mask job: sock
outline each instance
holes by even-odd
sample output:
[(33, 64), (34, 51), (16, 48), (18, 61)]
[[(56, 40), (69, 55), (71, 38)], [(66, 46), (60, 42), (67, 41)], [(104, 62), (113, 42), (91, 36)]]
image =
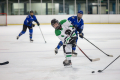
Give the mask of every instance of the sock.
[(75, 52), (76, 48), (77, 47), (72, 47), (72, 51), (73, 49)]
[(66, 58), (67, 60), (71, 60), (71, 55), (72, 57), (71, 52), (70, 54), (66, 54)]
[(25, 31), (21, 31), (21, 34), (20, 32), (19, 37), (23, 34), (25, 33)]
[(29, 31), (30, 39), (32, 39), (33, 29), (30, 29)]
[(60, 48), (63, 44), (63, 43), (64, 42), (60, 41), (57, 47), (59, 50)]

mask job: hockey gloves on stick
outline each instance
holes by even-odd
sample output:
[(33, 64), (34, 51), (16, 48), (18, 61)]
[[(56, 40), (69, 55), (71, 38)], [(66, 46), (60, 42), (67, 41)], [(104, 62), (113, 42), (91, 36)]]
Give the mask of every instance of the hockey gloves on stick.
[(67, 44), (74, 44), (75, 43), (77, 38), (75, 32), (73, 31), (70, 35), (65, 38), (64, 43)]
[(38, 21), (37, 22), (37, 18), (35, 21), (39, 27), (39, 25), (40, 25)]
[(80, 33), (79, 36), (81, 38), (83, 38), (84, 34), (82, 33)]
[(38, 21), (37, 25), (39, 26), (40, 24)]
[(74, 44), (76, 41), (76, 37), (72, 37), (68, 36), (67, 38), (66, 36), (64, 43), (67, 44)]

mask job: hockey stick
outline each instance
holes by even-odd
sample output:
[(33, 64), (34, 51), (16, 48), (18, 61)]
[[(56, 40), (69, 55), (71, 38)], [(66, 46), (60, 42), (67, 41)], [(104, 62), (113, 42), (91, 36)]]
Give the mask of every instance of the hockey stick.
[(41, 29), (39, 25), (39, 28), (42, 35), (45, 42), (46, 44), (46, 41), (44, 37)]
[(99, 59), (101, 58), (91, 59), (80, 49), (80, 48), (77, 44), (76, 45), (83, 54), (92, 62), (101, 60)]
[(0, 65), (4, 65), (9, 64), (9, 61), (5, 61), (7, 62), (0, 63)]
[(98, 70), (98, 72), (102, 72), (103, 71), (109, 66), (116, 60), (120, 57), (120, 54), (116, 59), (112, 61), (109, 65), (102, 70)]
[(104, 52), (92, 43), (87, 39), (84, 37), (82, 37), (86, 40), (98, 49), (106, 55), (110, 57), (113, 57), (113, 55), (109, 55)]

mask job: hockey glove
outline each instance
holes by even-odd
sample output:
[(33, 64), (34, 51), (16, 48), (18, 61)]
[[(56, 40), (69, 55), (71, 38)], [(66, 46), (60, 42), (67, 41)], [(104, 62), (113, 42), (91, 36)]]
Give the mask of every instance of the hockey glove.
[(65, 31), (65, 34), (70, 35), (71, 34), (71, 30), (69, 29)]
[(76, 37), (71, 37), (69, 36), (65, 38), (64, 44), (74, 44), (76, 41)]
[(70, 39), (68, 44), (75, 44), (76, 42), (76, 38), (78, 37), (71, 37), (71, 39)]
[(34, 23), (33, 25), (32, 23), (32, 27), (35, 27)]
[(39, 25), (40, 25), (38, 21), (37, 22), (37, 18), (35, 21), (39, 27)]
[(40, 25), (38, 21), (37, 25), (39, 26)]
[(83, 38), (84, 34), (82, 33), (80, 33), (79, 36), (81, 38)]

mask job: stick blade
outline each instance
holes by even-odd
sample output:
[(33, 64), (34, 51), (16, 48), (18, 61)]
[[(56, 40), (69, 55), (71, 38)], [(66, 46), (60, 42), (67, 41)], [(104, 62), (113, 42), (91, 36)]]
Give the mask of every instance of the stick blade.
[(0, 65), (4, 65), (9, 64), (9, 61), (5, 61), (7, 62), (0, 63)]
[(108, 55), (109, 57), (113, 57), (113, 55)]
[(91, 58), (92, 62), (97, 61), (101, 60), (99, 59), (101, 58), (95, 58), (97, 59), (92, 59)]

